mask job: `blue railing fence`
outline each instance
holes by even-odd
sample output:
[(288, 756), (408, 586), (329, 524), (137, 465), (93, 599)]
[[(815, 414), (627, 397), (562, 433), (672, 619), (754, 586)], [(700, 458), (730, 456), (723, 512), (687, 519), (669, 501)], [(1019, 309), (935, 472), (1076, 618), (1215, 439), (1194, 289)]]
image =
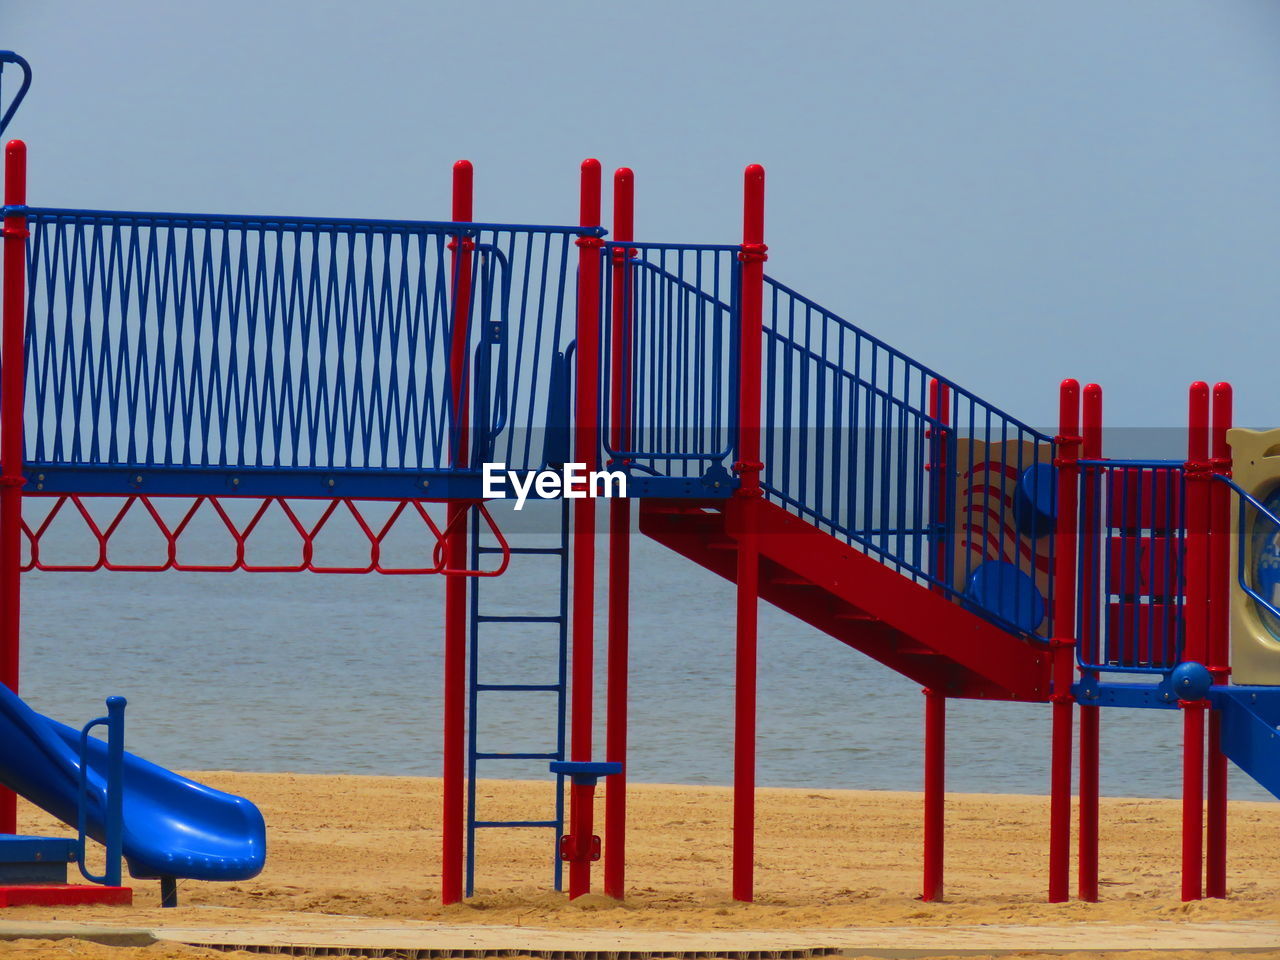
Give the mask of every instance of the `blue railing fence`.
[(474, 243), (467, 321), (468, 380), (488, 389), (467, 392), (473, 436), (513, 467), (539, 467), (549, 388), (546, 366), (572, 333), (572, 246), (577, 228), (442, 223), (146, 214), (28, 208), (27, 461), (79, 467), (123, 463), (143, 467), (250, 467), (429, 471), (448, 468), (458, 456), (460, 412), (454, 408), (449, 353), (456, 326), (458, 238)]
[[(766, 278), (763, 389), (763, 486), (767, 497), (907, 576), (961, 599), (1016, 632), (1048, 637), (1051, 627), (1054, 524), (1026, 525), (1015, 508), (1019, 491), (1038, 478), (1042, 488), (1031, 500), (1052, 499), (1052, 470), (1053, 439), (1008, 415), (776, 280)], [(930, 398), (941, 385), (942, 406)]]
[(1237, 502), (1236, 520), (1237, 552), (1235, 576), (1242, 591), (1255, 602), (1259, 617), (1274, 635), (1280, 636), (1280, 595), (1276, 592), (1280, 584), (1280, 517), (1267, 504), (1260, 501), (1233, 480), (1221, 474), (1213, 474), (1213, 479), (1228, 486)]
[[(739, 285), (738, 247), (723, 245), (684, 245), (632, 242), (607, 244), (604, 265), (601, 377), (601, 423), (606, 459), (626, 463), (635, 471), (671, 477), (702, 477), (715, 465), (726, 471), (732, 464), (736, 441), (740, 328), (737, 305)], [(615, 415), (615, 390), (620, 396), (621, 423)], [(615, 269), (615, 257), (621, 257), (622, 270)]]

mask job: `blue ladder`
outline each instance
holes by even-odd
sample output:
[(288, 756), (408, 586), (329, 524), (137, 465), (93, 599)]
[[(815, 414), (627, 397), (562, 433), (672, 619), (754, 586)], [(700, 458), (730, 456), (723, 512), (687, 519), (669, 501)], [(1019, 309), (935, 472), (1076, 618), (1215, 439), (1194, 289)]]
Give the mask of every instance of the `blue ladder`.
[[(558, 610), (554, 615), (487, 615), (481, 611), (480, 589), (486, 578), (474, 578), (471, 583), (469, 608), (467, 837), (465, 895), (469, 897), (474, 893), (476, 834), (478, 829), (527, 827), (553, 829), (555, 834), (552, 855), (554, 886), (557, 891), (562, 890), (562, 865), (559, 855), (560, 841), (564, 834), (564, 774), (556, 775), (554, 815), (551, 819), (510, 820), (481, 820), (476, 817), (477, 765), (479, 761), (524, 760), (563, 761), (566, 756), (568, 617), (569, 515), (567, 501), (546, 505), (530, 500), (525, 509), (557, 508), (560, 512), (559, 545), (545, 547), (509, 546), (512, 565), (520, 558), (545, 558), (557, 561), (559, 573)], [(481, 752), (478, 748), (478, 711), (482, 694), (487, 692), (556, 694), (556, 727), (554, 752)], [(479, 680), (480, 640), (482, 629), (504, 625), (551, 624), (557, 626), (556, 675), (554, 682), (536, 683), (484, 683)], [(471, 544), (471, 568), (479, 570), (483, 555), (503, 553), (502, 548), (481, 545), (479, 519), (473, 510)], [(512, 572), (510, 568), (497, 580), (499, 588), (508, 588)]]

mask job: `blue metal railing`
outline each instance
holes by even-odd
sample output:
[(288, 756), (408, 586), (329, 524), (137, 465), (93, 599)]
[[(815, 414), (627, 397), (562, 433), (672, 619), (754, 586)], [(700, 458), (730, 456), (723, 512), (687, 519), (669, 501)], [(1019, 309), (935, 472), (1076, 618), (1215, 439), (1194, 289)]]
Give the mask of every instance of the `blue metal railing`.
[[(84, 877), (92, 882), (118, 887), (122, 881), (124, 714), (126, 698), (114, 695), (106, 700), (108, 715), (89, 722), (82, 728), (79, 745), (79, 779), (77, 809), (77, 844), (79, 868)], [(103, 816), (105, 863), (103, 875), (96, 875), (88, 869), (86, 855), (88, 810), (91, 799), (88, 774), (90, 730), (98, 726), (107, 727), (107, 759), (104, 783), (99, 793)]]
[(24, 58), (12, 51), (0, 50), (0, 77), (2, 77), (4, 64), (8, 63), (14, 65), (20, 70), (22, 77), (18, 89), (13, 95), (6, 108), (0, 95), (0, 107), (3, 111), (0, 115), (0, 138), (2, 138), (10, 123), (24, 99), (30, 87), (32, 78), (32, 72), (28, 63)]
[(35, 470), (78, 469), (77, 490), (129, 493), (132, 472), (182, 467), (192, 478), (225, 466), (246, 475), (316, 471), (378, 471), (386, 477), (406, 474), (406, 490), (420, 491), (419, 477), (455, 463), (462, 411), (456, 408), (449, 358), (459, 297), (454, 261), (460, 236), (474, 245), (466, 340), (477, 365), (464, 373), (484, 407), (468, 414), (478, 448), (515, 469), (540, 467), (550, 358), (572, 334), (571, 253), (579, 228), (424, 222), (138, 213), (24, 208), (30, 231), (27, 349), (27, 462)]
[[(1268, 626), (1275, 635), (1280, 636), (1280, 611), (1271, 598), (1262, 595), (1249, 577), (1249, 563), (1251, 559), (1256, 563), (1260, 560), (1260, 541), (1264, 535), (1261, 526), (1264, 522), (1270, 526), (1271, 538), (1280, 537), (1280, 518), (1265, 505), (1228, 477), (1221, 474), (1213, 474), (1212, 478), (1227, 485), (1238, 499), (1237, 532), (1238, 532), (1236, 577), (1240, 587), (1258, 606), (1264, 621), (1269, 620)], [(1258, 515), (1253, 525), (1249, 524), (1247, 511), (1251, 507)]]
[(1084, 460), (1080, 463), (1078, 661), (1085, 670), (1140, 673), (1164, 673), (1182, 660), (1186, 590), (1186, 474), (1184, 462), (1169, 460)]
[[(602, 436), (607, 457), (617, 463), (627, 463), (633, 471), (670, 477), (701, 478), (711, 471), (727, 480), (736, 445), (740, 321), (738, 315), (739, 266), (736, 246), (634, 243), (606, 243), (606, 250), (626, 257), (619, 291), (610, 255), (605, 258), (604, 308), (601, 368)], [(622, 422), (615, 423), (611, 401), (616, 390), (621, 396)], [(615, 295), (621, 295), (621, 323), (613, 308)], [(613, 362), (615, 350), (622, 360), (616, 373)]]
[[(1048, 637), (1051, 627), (1054, 532), (1052, 522), (1028, 533), (1018, 528), (1014, 502), (1025, 477), (1053, 465), (1053, 438), (1019, 421), (774, 279), (766, 277), (764, 332), (763, 488), (767, 497), (909, 577), (959, 598), (1014, 632)], [(1000, 579), (1014, 591), (1014, 602), (1001, 607), (973, 594), (980, 567), (999, 563)]]

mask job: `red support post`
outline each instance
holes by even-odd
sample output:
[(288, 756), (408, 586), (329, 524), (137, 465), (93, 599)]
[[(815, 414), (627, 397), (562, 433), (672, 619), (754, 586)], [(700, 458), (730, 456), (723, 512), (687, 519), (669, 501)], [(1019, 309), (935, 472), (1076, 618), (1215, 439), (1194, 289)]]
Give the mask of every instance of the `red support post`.
[(1075, 464), (1080, 452), (1080, 389), (1077, 380), (1063, 380), (1060, 389), (1060, 432), (1056, 440), (1056, 463), (1058, 470), (1057, 520), (1053, 590), (1054, 614), (1052, 649), (1052, 713), (1049, 902), (1062, 902), (1069, 899), (1070, 858), (1072, 727), (1074, 699), (1070, 689), (1074, 675), (1074, 618), (1076, 602), (1076, 551), (1078, 528), (1078, 468)]
[(736, 623), (735, 728), (732, 889), (734, 900), (748, 902), (754, 899), (754, 863), (758, 590), (759, 550), (756, 512), (761, 493), (760, 482), (761, 367), (764, 263), (768, 256), (764, 238), (764, 167), (754, 163), (744, 170), (744, 204), (743, 241), (740, 251), (740, 342), (738, 462), (734, 465), (740, 480), (733, 507), (738, 516)]
[[(27, 225), (24, 215), (16, 213), (3, 217), (3, 312), (0, 336), (0, 526), (0, 681), (16, 693), (19, 686), (21, 531), (22, 504), (24, 357), (26, 250)], [(4, 204), (8, 207), (23, 207), (26, 203), (26, 145), (20, 139), (8, 142), (5, 152)], [(17, 833), (16, 794), (0, 788), (0, 834)]]
[[(930, 443), (930, 461), (927, 468), (930, 472), (933, 501), (934, 527), (940, 529), (947, 523), (946, 513), (948, 498), (949, 473), (947, 435), (951, 399), (949, 384), (932, 378), (929, 385), (929, 415), (939, 426), (930, 428), (926, 436)], [(945, 581), (947, 573), (949, 541), (947, 537), (941, 536), (934, 541), (932, 561), (935, 580)], [(934, 592), (946, 592), (943, 586), (934, 584)]]
[[(1185, 627), (1183, 660), (1206, 664), (1209, 653), (1210, 607), (1208, 530), (1210, 517), (1209, 460), (1209, 389), (1206, 383), (1197, 381), (1191, 385), (1189, 395), (1188, 458), (1186, 464), (1186, 562)], [(1199, 900), (1202, 896), (1205, 717), (1205, 700), (1178, 702), (1183, 711), (1184, 732), (1181, 893), (1183, 901)]]
[[(921, 899), (926, 902), (942, 901), (944, 895), (945, 825), (945, 726), (946, 698), (943, 692), (927, 688), (922, 691), (925, 697), (923, 874)], [(948, 471), (946, 436), (950, 401), (949, 385), (934, 378), (929, 383), (929, 414), (936, 425), (931, 426), (926, 436), (930, 443), (929, 466), (934, 528), (941, 528), (946, 522)], [(932, 571), (936, 581), (946, 581), (948, 538), (938, 536), (933, 546)], [(934, 584), (934, 592), (945, 592), (942, 584)]]
[[(622, 772), (607, 778), (605, 788), (604, 887), (607, 896), (622, 900), (625, 892), (626, 778), (628, 687), (630, 544), (631, 513), (629, 499), (618, 497), (610, 501), (606, 734), (606, 760), (623, 764)], [(630, 338), (630, 297), (627, 248), (613, 246), (610, 357), (610, 447), (619, 452), (629, 445), (629, 432), (626, 427), (630, 404), (626, 386)], [(614, 175), (613, 237), (618, 241), (628, 242), (634, 239), (634, 175), (629, 168), (619, 168)]]
[[(1231, 507), (1230, 487), (1215, 481), (1211, 486), (1210, 553), (1210, 616), (1208, 666), (1215, 685), (1227, 685), (1230, 669)], [(1206, 876), (1205, 895), (1211, 898), (1226, 898), (1227, 887), (1228, 762), (1221, 748), (1221, 713), (1213, 709), (1208, 715)], [(1221, 381), (1213, 387), (1211, 452), (1213, 473), (1231, 477), (1231, 454), (1226, 434), (1232, 425), (1232, 387)]]
[(945, 781), (945, 732), (946, 698), (941, 692), (927, 688), (923, 692), (925, 697), (924, 784), (924, 867), (921, 899), (926, 902), (941, 902), (944, 898)]
[[(583, 464), (587, 472), (598, 470), (600, 441), (598, 417), (602, 239), (595, 232), (601, 221), (601, 166), (598, 160), (588, 159), (581, 164), (580, 197), (580, 226), (587, 231), (576, 240), (579, 251), (576, 330), (576, 381), (574, 445), (574, 462)], [(579, 497), (573, 504), (571, 759), (578, 762), (591, 761), (593, 713), (594, 628), (595, 500), (590, 497)], [(574, 782), (570, 788), (571, 841), (568, 845), (570, 869), (569, 892), (570, 899), (589, 893), (594, 845), (593, 806), (594, 787)]]
[[(466, 713), (467, 600), (468, 582), (466, 576), (446, 575), (445, 590), (443, 778), (442, 787), (442, 903), (458, 903), (463, 897)], [(459, 235), (450, 240), (453, 313), (450, 352), (451, 403), (454, 413), (454, 445), (451, 454), (455, 466), (465, 466), (468, 455), (467, 370), (473, 239)], [(468, 502), (450, 502), (447, 507), (446, 569), (467, 570)], [(453, 167), (452, 196), (452, 220), (469, 223), (473, 217), (473, 169), (470, 161), (460, 160)]]
[[(1077, 892), (1080, 899), (1090, 903), (1098, 901), (1099, 853), (1100, 732), (1101, 707), (1082, 704), (1080, 710), (1078, 883)], [(1097, 486), (1091, 479), (1085, 483), (1082, 511), (1081, 580), (1080, 588), (1084, 596), (1085, 620), (1078, 625), (1080, 643), (1097, 636), (1097, 585), (1101, 518)], [(1087, 384), (1083, 396), (1083, 455), (1085, 459), (1102, 459), (1102, 388), (1096, 384)], [(1096, 643), (1086, 643), (1085, 650), (1096, 649)]]

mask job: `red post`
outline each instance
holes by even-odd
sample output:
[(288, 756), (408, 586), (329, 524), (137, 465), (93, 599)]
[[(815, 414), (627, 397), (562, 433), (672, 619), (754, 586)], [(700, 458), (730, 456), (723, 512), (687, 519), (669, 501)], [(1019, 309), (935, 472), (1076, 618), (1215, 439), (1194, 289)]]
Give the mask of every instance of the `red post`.
[[(27, 230), (25, 217), (18, 213), (3, 217), (3, 312), (0, 345), (0, 489), (0, 681), (17, 693), (19, 685), (21, 529), (22, 504), (24, 352), (26, 249)], [(19, 208), (26, 205), (26, 145), (15, 139), (5, 149), (4, 205)], [(16, 795), (5, 788), (0, 791), (0, 834), (17, 833)]]
[[(1189, 395), (1188, 458), (1186, 464), (1186, 578), (1184, 660), (1206, 664), (1209, 652), (1210, 607), (1208, 530), (1209, 522), (1209, 388), (1203, 381), (1191, 384)], [(1182, 852), (1181, 896), (1184, 901), (1198, 900), (1202, 897), (1204, 773), (1205, 701), (1179, 701), (1183, 710), (1184, 734)]]
[(752, 901), (754, 894), (754, 862), (758, 582), (759, 552), (756, 509), (761, 494), (760, 481), (761, 366), (764, 263), (768, 256), (764, 239), (764, 167), (754, 163), (744, 170), (744, 218), (741, 250), (739, 419), (738, 462), (734, 465), (741, 483), (735, 494), (740, 526), (737, 559), (734, 795), (732, 889), (735, 901)]
[[(931, 441), (929, 466), (934, 503), (934, 526), (940, 528), (947, 522), (946, 512), (950, 479), (948, 471), (947, 425), (950, 411), (950, 389), (948, 384), (932, 378), (929, 385), (929, 398), (930, 416), (939, 426), (930, 428), (926, 438)], [(947, 556), (949, 545), (948, 538), (939, 536), (933, 546), (933, 576), (940, 581), (945, 581), (948, 567)], [(946, 592), (942, 586), (935, 585), (934, 592)]]
[[(922, 691), (925, 697), (923, 874), (921, 899), (927, 902), (941, 901), (944, 895), (945, 823), (945, 725), (946, 699), (944, 693), (927, 688)], [(932, 378), (929, 385), (929, 414), (938, 425), (930, 428), (927, 437), (930, 441), (930, 475), (935, 527), (946, 523), (948, 471), (945, 427), (950, 407), (949, 385)], [(946, 580), (948, 538), (938, 537), (933, 546), (933, 576), (942, 582)], [(933, 589), (942, 593), (943, 586), (935, 585)]]
[(946, 698), (941, 692), (926, 688), (923, 692), (925, 697), (924, 854), (923, 885), (921, 899), (927, 902), (938, 902), (944, 899), (945, 780), (945, 726)]
[[(600, 269), (602, 240), (593, 232), (601, 223), (601, 164), (590, 158), (581, 164), (580, 199), (580, 226), (591, 231), (578, 238), (579, 262), (577, 294), (576, 349), (577, 379), (573, 459), (588, 471), (598, 470), (599, 433), (598, 414), (599, 384)], [(592, 750), (594, 638), (595, 501), (588, 496), (574, 500), (573, 513), (571, 760), (590, 762)], [(572, 899), (589, 892), (594, 841), (592, 800), (595, 788), (574, 782), (570, 788), (570, 817), (572, 828), (569, 895)]]
[[(1099, 851), (1100, 739), (1100, 707), (1082, 704), (1080, 708), (1078, 895), (1081, 900), (1095, 903), (1098, 899)], [(1081, 642), (1097, 636), (1097, 603), (1098, 549), (1101, 518), (1096, 483), (1086, 482), (1082, 512), (1081, 589), (1085, 596), (1083, 607), (1087, 619), (1078, 625)], [(1102, 388), (1096, 384), (1087, 384), (1083, 396), (1083, 455), (1085, 459), (1100, 459), (1102, 455)], [(1086, 644), (1086, 649), (1095, 649), (1095, 644)]]
[[(610, 528), (606, 734), (606, 760), (623, 764), (623, 772), (606, 779), (605, 800), (604, 887), (606, 895), (622, 900), (625, 890), (626, 779), (628, 684), (630, 537), (631, 512), (628, 498), (615, 498), (610, 501)], [(612, 254), (610, 445), (615, 451), (625, 450), (630, 439), (624, 422), (630, 408), (625, 381), (630, 333), (627, 248), (613, 247)], [(628, 242), (634, 238), (634, 175), (629, 168), (620, 168), (614, 173), (614, 240)]]
[[(1230, 600), (1231, 578), (1230, 544), (1231, 530), (1231, 490), (1223, 483), (1215, 481), (1212, 485), (1210, 533), (1210, 623), (1208, 666), (1215, 685), (1227, 685), (1230, 673)], [(1205, 895), (1211, 898), (1226, 898), (1227, 887), (1228, 763), (1221, 747), (1221, 713), (1213, 709), (1208, 715), (1206, 876)], [(1213, 472), (1228, 477), (1232, 474), (1227, 432), (1232, 426), (1232, 390), (1230, 384), (1221, 382), (1213, 387), (1211, 452)]]
[[(445, 579), (444, 700), (442, 812), (442, 903), (459, 903), (463, 893), (466, 717), (467, 577), (448, 574)], [(451, 454), (456, 465), (465, 465), (468, 455), (467, 388), (467, 361), (473, 242), (470, 237), (455, 237), (450, 243), (452, 266), (453, 326), (450, 345), (451, 400), (456, 424), (456, 445)], [(467, 524), (469, 503), (449, 502), (447, 509), (446, 559), (448, 569), (461, 570), (467, 569)], [(453, 167), (452, 198), (452, 220), (470, 223), (473, 216), (473, 169), (470, 161), (460, 160)]]
[(1070, 689), (1074, 674), (1074, 636), (1076, 549), (1078, 526), (1078, 467), (1074, 466), (1080, 451), (1080, 389), (1077, 380), (1063, 380), (1060, 389), (1060, 433), (1056, 441), (1058, 475), (1057, 520), (1053, 592), (1054, 608), (1052, 719), (1049, 902), (1063, 902), (1069, 898), (1070, 861), (1072, 726), (1074, 700)]

